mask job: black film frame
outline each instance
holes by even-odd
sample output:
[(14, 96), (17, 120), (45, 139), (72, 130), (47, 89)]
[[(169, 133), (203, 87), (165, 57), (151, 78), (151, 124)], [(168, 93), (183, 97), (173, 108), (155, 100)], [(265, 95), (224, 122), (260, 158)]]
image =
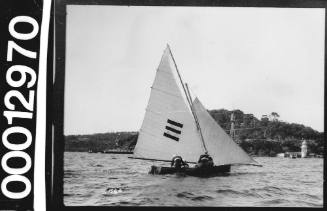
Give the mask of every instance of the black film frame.
[[(322, 0), (230, 0), (176, 0), (167, 1), (163, 0), (54, 0), (54, 5), (52, 13), (54, 14), (54, 20), (50, 22), (50, 27), (49, 40), (53, 34), (54, 42), (54, 59), (53, 57), (54, 66), (53, 75), (49, 74), (47, 80), (48, 84), (47, 113), (47, 134), (46, 165), (47, 209), (50, 210), (109, 210), (117, 207), (105, 206), (65, 206), (63, 202), (63, 179), (64, 173), (63, 169), (64, 163), (64, 110), (65, 72), (66, 28), (66, 5), (110, 5), (133, 6), (176, 6), (199, 7), (255, 7), (259, 8), (263, 7), (274, 8), (325, 8), (325, 40), (327, 32), (326, 28), (327, 16), (326, 10), (327, 6), (327, 2)], [(324, 175), (325, 177), (326, 160), (324, 160)], [(49, 53), (53, 49), (49, 42)], [(52, 65), (50, 61), (47, 66), (51, 69)], [(324, 111), (326, 115), (327, 110), (325, 105)], [(323, 195), (325, 196), (325, 181)], [(147, 208), (153, 209), (150, 207), (142, 207), (142, 209)], [(227, 209), (240, 209), (236, 207)], [(326, 52), (325, 54), (325, 65), (326, 63)], [(323, 103), (326, 104), (326, 97)], [(325, 51), (327, 46), (325, 41)], [(326, 140), (324, 146), (326, 150)], [(326, 82), (324, 88), (326, 91)], [(323, 203), (325, 207), (325, 199)]]

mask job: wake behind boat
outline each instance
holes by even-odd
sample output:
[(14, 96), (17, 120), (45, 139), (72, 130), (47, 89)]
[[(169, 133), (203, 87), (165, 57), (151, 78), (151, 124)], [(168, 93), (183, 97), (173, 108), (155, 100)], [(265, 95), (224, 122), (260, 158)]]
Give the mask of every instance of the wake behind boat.
[[(230, 172), (231, 165), (240, 164), (248, 164), (256, 165), (257, 162), (254, 160), (232, 140), (210, 115), (197, 97), (193, 101), (186, 83), (184, 84), (181, 77), (169, 46), (167, 45), (156, 73), (155, 79), (151, 88), (150, 97), (134, 151), (133, 158), (140, 159), (171, 162), (174, 157), (179, 157), (184, 162), (192, 164), (198, 164), (193, 167), (186, 166), (183, 168), (170, 167), (152, 166), (149, 173), (156, 174), (169, 174), (178, 172), (194, 176), (207, 176)], [(207, 158), (213, 165), (209, 168), (205, 168), (200, 165), (201, 158)]]

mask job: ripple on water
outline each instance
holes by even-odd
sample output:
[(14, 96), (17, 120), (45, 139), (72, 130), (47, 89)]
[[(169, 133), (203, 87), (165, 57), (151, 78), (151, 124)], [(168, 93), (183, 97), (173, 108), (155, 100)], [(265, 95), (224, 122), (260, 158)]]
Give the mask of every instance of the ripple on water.
[(253, 198), (257, 199), (260, 198), (264, 198), (264, 196), (260, 195), (257, 191), (253, 190), (246, 190), (238, 191), (230, 189), (218, 189), (220, 190), (216, 190), (216, 194), (217, 193), (225, 197), (227, 196), (232, 197), (245, 198), (249, 198), (247, 199)]
[(265, 206), (284, 206), (288, 205), (290, 201), (285, 199), (277, 198), (279, 199), (276, 199), (266, 200), (261, 203)]
[(78, 171), (70, 170), (65, 170), (64, 174), (64, 178), (76, 178), (80, 177), (80, 173)]
[(296, 206), (313, 207), (323, 207), (323, 159), (296, 159), (292, 160), (273, 158), (255, 158), (259, 163), (264, 164), (263, 168), (244, 166), (233, 168), (229, 176), (208, 178), (184, 177), (173, 175), (148, 175), (148, 167), (158, 163), (128, 159), (126, 155), (117, 155), (89, 153), (64, 153), (64, 204), (68, 206), (136, 206), (140, 205), (147, 206), (255, 206), (279, 207), (283, 206), (292, 207)]
[(253, 192), (265, 192), (277, 194), (281, 194), (285, 191), (295, 191), (294, 189), (286, 188), (281, 188), (274, 186), (263, 186), (265, 187), (255, 188), (250, 188), (249, 190)]
[(317, 203), (309, 202), (301, 200), (295, 200), (293, 203), (297, 204), (298, 206), (313, 207), (322, 207), (322, 204), (318, 202)]
[(315, 195), (305, 193), (301, 193), (303, 194), (299, 194), (305, 198), (317, 200), (321, 200), (319, 199), (321, 198)]
[(190, 199), (193, 201), (199, 201), (210, 200), (214, 199), (213, 197), (205, 195), (196, 195), (189, 192), (180, 192), (182, 193), (178, 193), (175, 195), (179, 198), (183, 198)]
[(220, 194), (225, 194), (240, 195), (245, 195), (243, 193), (235, 190), (229, 189), (220, 189), (215, 191)]

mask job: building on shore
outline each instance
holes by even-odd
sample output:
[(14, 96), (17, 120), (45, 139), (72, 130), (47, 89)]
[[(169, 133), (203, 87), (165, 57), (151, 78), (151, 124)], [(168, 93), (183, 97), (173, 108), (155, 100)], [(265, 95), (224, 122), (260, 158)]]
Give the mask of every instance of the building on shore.
[(307, 144), (306, 140), (303, 140), (301, 148), (301, 158), (303, 158), (307, 157)]
[[(306, 140), (303, 140), (301, 147), (301, 152), (289, 152), (281, 153), (277, 154), (277, 157), (281, 157), (298, 158), (304, 158), (309, 157), (308, 154), (308, 149)], [(315, 157), (315, 154), (311, 153), (310, 156), (311, 157)]]

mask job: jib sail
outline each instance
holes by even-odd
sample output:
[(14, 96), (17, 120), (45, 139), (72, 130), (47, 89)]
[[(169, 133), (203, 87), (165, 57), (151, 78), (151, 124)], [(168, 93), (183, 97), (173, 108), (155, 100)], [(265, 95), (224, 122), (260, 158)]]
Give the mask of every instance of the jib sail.
[(234, 164), (243, 164), (256, 163), (244, 150), (235, 143), (232, 139), (217, 123), (212, 117), (201, 103), (197, 97), (193, 102), (193, 107), (200, 125), (201, 125), (201, 129), (203, 137), (207, 147), (208, 153), (213, 159), (215, 165)]

